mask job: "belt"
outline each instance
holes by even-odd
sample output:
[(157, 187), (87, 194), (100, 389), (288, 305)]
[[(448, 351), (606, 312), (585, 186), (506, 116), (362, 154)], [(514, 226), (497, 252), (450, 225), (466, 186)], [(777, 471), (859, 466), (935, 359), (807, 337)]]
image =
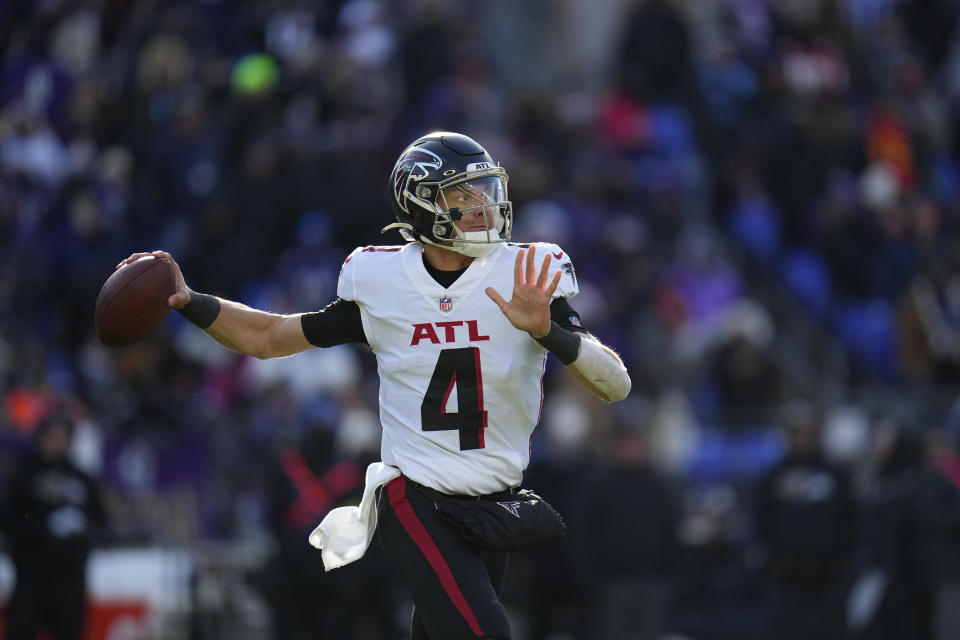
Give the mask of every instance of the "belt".
[(500, 500), (508, 498), (517, 493), (521, 489), (518, 487), (512, 487), (502, 491), (474, 496), (462, 494), (448, 494), (423, 485), (407, 478), (407, 483), (413, 486), (424, 494), (432, 499), (439, 497), (461, 500)]

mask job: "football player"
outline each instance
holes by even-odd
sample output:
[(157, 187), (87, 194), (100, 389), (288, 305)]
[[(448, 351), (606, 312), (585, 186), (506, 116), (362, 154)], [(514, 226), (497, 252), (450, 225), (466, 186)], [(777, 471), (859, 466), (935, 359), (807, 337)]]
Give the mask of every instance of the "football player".
[[(400, 154), (389, 180), (396, 222), (383, 229), (398, 229), (406, 244), (357, 248), (345, 259), (339, 279), (338, 298), (320, 311), (290, 315), (270, 313), (190, 290), (174, 261), (177, 289), (167, 302), (224, 346), (260, 358), (284, 357), (310, 348), (353, 342), (367, 343), (376, 355), (380, 380), (380, 416), (383, 429), (380, 473), (367, 473), (367, 494), (381, 485), (378, 513), (357, 515), (367, 528), (377, 526), (384, 551), (410, 588), (413, 596), (412, 640), (512, 637), (500, 596), (507, 563), (507, 553), (477, 551), (442, 520), (420, 487), (452, 496), (508, 495), (519, 486), (529, 459), (529, 442), (542, 405), (542, 374), (550, 351), (589, 389), (610, 403), (627, 397), (631, 381), (619, 357), (582, 328), (578, 314), (567, 301), (579, 291), (571, 259), (557, 244), (511, 244), (512, 207), (507, 195), (508, 175), (479, 143), (464, 135), (439, 131), (417, 139)], [(321, 533), (317, 532), (327, 569), (356, 559), (367, 549), (362, 539), (335, 560), (336, 532)], [(137, 253), (123, 261), (127, 263), (147, 254)], [(159, 250), (154, 255), (173, 258)]]

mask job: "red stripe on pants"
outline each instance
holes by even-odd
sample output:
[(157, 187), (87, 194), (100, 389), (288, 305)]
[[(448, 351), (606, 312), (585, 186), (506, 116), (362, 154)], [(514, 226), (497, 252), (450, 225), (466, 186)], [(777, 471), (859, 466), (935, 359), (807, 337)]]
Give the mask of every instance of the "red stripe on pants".
[(447, 595), (464, 618), (475, 635), (480, 636), (484, 635), (473, 612), (469, 606), (445, 560), (434, 542), (414, 512), (405, 494), (406, 477), (401, 476), (388, 484), (389, 501), (397, 516), (400, 523), (428, 561), (441, 583)]

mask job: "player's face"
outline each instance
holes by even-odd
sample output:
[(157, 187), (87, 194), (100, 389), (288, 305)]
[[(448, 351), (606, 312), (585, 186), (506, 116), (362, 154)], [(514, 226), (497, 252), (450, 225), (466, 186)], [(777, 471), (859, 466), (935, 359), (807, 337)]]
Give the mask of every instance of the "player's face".
[(499, 203), (504, 200), (502, 183), (499, 177), (485, 177), (452, 185), (441, 190), (437, 202), (444, 211), (458, 209), (462, 216), (455, 224), (462, 231), (485, 231), (499, 228), (501, 219)]

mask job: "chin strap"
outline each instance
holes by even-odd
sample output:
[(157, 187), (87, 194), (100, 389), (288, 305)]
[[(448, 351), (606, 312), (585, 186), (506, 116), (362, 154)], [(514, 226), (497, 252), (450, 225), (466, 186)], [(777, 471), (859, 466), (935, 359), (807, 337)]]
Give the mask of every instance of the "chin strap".
[(416, 235), (416, 232), (413, 226), (407, 223), (396, 222), (386, 226), (381, 229), (381, 233), (385, 233), (390, 230), (396, 229), (400, 230), (401, 234), (406, 238), (406, 234)]
[(470, 257), (482, 257), (490, 253), (498, 242), (483, 243), (479, 242), (472, 242), (468, 239), (462, 237), (450, 240), (448, 244), (435, 242), (417, 232), (413, 226), (408, 223), (396, 222), (381, 228), (381, 234), (394, 229), (398, 229), (406, 241), (417, 241), (466, 255)]

